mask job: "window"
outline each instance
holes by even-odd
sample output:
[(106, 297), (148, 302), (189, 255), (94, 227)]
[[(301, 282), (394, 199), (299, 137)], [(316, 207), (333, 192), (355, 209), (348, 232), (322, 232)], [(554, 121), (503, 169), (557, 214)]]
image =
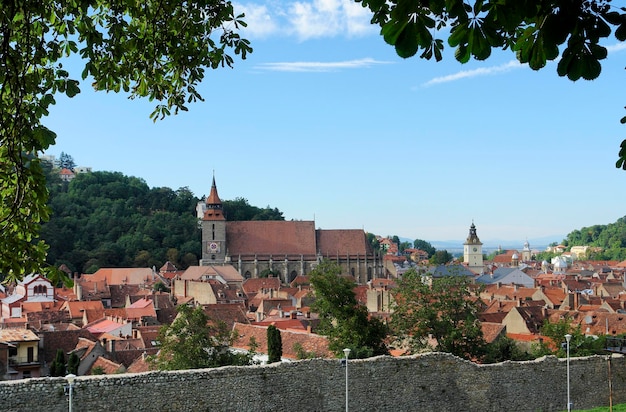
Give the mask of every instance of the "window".
[(47, 294), (47, 287), (44, 285), (35, 285), (33, 289), (33, 291), (35, 295), (39, 295), (43, 294), (43, 295)]

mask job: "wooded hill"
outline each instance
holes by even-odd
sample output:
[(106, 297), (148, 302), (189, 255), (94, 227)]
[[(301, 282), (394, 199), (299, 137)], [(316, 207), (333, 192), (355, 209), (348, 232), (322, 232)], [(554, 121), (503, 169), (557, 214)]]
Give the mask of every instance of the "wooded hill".
[[(50, 166), (45, 169), (50, 195), (48, 203), (51, 210), (50, 220), (42, 225), (41, 236), (49, 246), (47, 262), (56, 267), (65, 264), (72, 272), (91, 273), (102, 267), (161, 267), (168, 259), (180, 269), (197, 264), (201, 255), (201, 233), (196, 215), (196, 206), (200, 200), (186, 187), (175, 190), (163, 187), (151, 189), (142, 178), (126, 176), (119, 172), (97, 172), (77, 174), (71, 182), (61, 182), (57, 170)], [(249, 205), (246, 199), (223, 200), (225, 214), (228, 220), (284, 220), (282, 212), (275, 208), (260, 208)]]
[(596, 225), (575, 230), (569, 233), (563, 242), (564, 246), (570, 247), (575, 246), (584, 246), (586, 245), (601, 248), (602, 250), (588, 253), (587, 259), (602, 260), (626, 260), (626, 216), (618, 219), (615, 223), (604, 225)]
[[(119, 172), (96, 172), (79, 174), (69, 183), (60, 180), (58, 170), (49, 165), (45, 168), (50, 196), (48, 204), (51, 210), (50, 220), (42, 225), (41, 236), (49, 246), (47, 262), (56, 267), (65, 264), (70, 270), (81, 273), (92, 273), (101, 267), (159, 267), (169, 260), (181, 269), (197, 264), (201, 255), (201, 235), (196, 214), (197, 203), (201, 200), (185, 187), (175, 190), (166, 187), (150, 188), (143, 179), (124, 175)], [(562, 243), (566, 246), (586, 245), (600, 247), (603, 251), (591, 252), (587, 258), (602, 260), (626, 260), (626, 216), (614, 223), (606, 225), (596, 225), (572, 231)], [(285, 220), (282, 212), (276, 208), (251, 206), (244, 197), (233, 200), (222, 200), (227, 220)]]

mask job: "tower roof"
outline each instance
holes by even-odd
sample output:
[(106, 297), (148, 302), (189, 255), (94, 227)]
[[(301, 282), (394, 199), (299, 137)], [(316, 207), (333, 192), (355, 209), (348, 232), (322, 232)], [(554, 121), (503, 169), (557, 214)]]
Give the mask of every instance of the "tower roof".
[(463, 244), (471, 244), (482, 245), (482, 244), (479, 239), (476, 232), (476, 228), (474, 224), (474, 222), (472, 222), (472, 223), (469, 230), (469, 234), (465, 243)]
[(203, 220), (208, 221), (222, 221), (226, 220), (223, 211), (223, 206), (218, 194), (215, 181), (215, 177), (213, 175), (212, 185), (210, 193), (206, 200), (206, 208), (204, 212)]
[(210, 193), (206, 200), (206, 204), (209, 205), (221, 205), (222, 203), (218, 195), (218, 194), (215, 181), (215, 177), (213, 175), (212, 185)]

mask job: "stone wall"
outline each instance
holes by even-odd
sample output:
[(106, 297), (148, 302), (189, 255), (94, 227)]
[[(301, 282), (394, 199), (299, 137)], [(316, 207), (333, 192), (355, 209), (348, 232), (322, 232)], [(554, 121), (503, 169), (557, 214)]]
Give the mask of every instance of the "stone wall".
[[(93, 411), (274, 411), (345, 411), (345, 369), (339, 360), (306, 360), (298, 362), (248, 367), (230, 367), (202, 370), (80, 377), (74, 385), (73, 408), (74, 412)], [(567, 408), (566, 360), (549, 357), (527, 362), (507, 362), (491, 365), (476, 365), (448, 354), (433, 353), (418, 356), (401, 358), (383, 357), (349, 362), (349, 411), (418, 411), (422, 412), (463, 411), (563, 411)], [(626, 357), (614, 356), (610, 360), (604, 356), (570, 359), (571, 397), (575, 410), (610, 404), (626, 402)], [(4, 411), (66, 411), (69, 403), (63, 389), (67, 382), (62, 378), (41, 378), (0, 383), (0, 409)]]

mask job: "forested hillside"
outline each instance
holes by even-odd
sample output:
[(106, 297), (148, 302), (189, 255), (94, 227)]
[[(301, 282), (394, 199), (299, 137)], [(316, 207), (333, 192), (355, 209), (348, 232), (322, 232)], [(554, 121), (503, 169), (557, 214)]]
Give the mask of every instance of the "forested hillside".
[[(58, 176), (58, 170), (49, 167), (47, 171), (48, 188), (50, 192), (49, 205), (51, 209), (50, 221), (42, 225), (41, 236), (50, 247), (47, 262), (57, 267), (65, 263), (73, 272), (92, 273), (101, 267), (159, 267), (169, 260), (180, 269), (197, 264), (201, 255), (201, 235), (196, 214), (196, 206), (199, 200), (189, 189), (151, 188), (140, 178), (126, 176), (118, 172), (98, 172), (77, 174), (70, 183), (62, 182)], [(224, 201), (224, 210), (228, 220), (285, 220), (279, 210), (252, 206), (242, 197), (231, 201)]]
[(603, 250), (589, 253), (587, 257), (590, 259), (603, 260), (626, 260), (626, 216), (619, 219), (614, 223), (603, 225), (596, 225), (589, 227), (584, 227), (579, 230), (575, 230), (569, 233), (564, 241), (564, 245), (568, 247), (589, 245), (601, 248)]

